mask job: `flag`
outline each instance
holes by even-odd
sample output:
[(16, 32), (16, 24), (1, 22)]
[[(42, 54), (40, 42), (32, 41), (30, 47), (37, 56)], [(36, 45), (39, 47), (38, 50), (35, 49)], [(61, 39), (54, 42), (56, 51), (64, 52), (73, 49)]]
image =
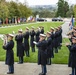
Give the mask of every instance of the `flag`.
[(74, 26), (74, 21), (73, 16), (69, 24), (69, 28), (70, 26), (69, 30), (72, 30)]
[(74, 21), (73, 16), (71, 20), (72, 26), (74, 26)]

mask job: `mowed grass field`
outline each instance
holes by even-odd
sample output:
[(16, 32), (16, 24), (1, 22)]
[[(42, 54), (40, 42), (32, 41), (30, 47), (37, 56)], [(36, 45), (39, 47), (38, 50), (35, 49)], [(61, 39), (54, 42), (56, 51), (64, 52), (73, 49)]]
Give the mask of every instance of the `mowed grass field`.
[(76, 20), (74, 24), (76, 27)]
[[(24, 31), (26, 26), (27, 27), (31, 28), (31, 26), (34, 26), (36, 28), (39, 26), (44, 26), (45, 32), (48, 31), (50, 31), (50, 27), (59, 27), (57, 26), (64, 24), (61, 22), (46, 22), (42, 23), (36, 23), (21, 25), (12, 27), (4, 28), (0, 28), (0, 34), (3, 34), (12, 33), (12, 31), (15, 31), (17, 34), (18, 29), (22, 28)], [(62, 46), (61, 50), (58, 51), (60, 52), (54, 55), (56, 56), (52, 59), (52, 63), (55, 64), (67, 64), (68, 63), (68, 59), (69, 51), (66, 46)], [(24, 56), (24, 62), (36, 63), (37, 62), (38, 50), (36, 47), (36, 52), (34, 53), (33, 54), (30, 47), (30, 57), (28, 57)], [(2, 49), (2, 46), (3, 42), (0, 38), (0, 61), (4, 61), (5, 59), (6, 51)], [(18, 57), (16, 55), (16, 43), (15, 41), (15, 46), (13, 50), (14, 50), (14, 56), (16, 63), (18, 61)], [(63, 43), (65, 43), (70, 40), (67, 39), (63, 39)]]

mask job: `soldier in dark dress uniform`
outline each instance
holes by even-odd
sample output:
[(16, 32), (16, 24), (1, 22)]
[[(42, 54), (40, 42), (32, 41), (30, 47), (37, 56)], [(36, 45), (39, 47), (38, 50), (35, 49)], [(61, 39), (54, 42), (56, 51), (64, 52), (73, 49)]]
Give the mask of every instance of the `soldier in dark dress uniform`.
[(27, 57), (31, 56), (29, 54), (30, 47), (29, 46), (29, 29), (30, 28), (26, 27), (26, 30), (24, 34), (23, 33), (24, 41), (24, 47), (26, 54)]
[(76, 37), (72, 37), (72, 44), (71, 46), (68, 42), (66, 45), (68, 48), (71, 54), (71, 58), (70, 56), (71, 62), (72, 72), (73, 73), (69, 75), (76, 75)]
[[(68, 37), (71, 43), (71, 46), (73, 44), (72, 41), (72, 37), (76, 37), (76, 28), (74, 27), (73, 26), (73, 30), (69, 31), (67, 34)], [(71, 52), (69, 50), (69, 56), (68, 67), (71, 67)]]
[(15, 36), (15, 39), (17, 43), (17, 55), (19, 58), (19, 63), (17, 64), (22, 64), (23, 62), (24, 50), (23, 41), (23, 37), (22, 30), (19, 30), (18, 33), (19, 34)]
[(44, 34), (44, 28), (45, 27), (41, 26), (41, 34)]
[(59, 41), (59, 37), (58, 28), (56, 26), (55, 30), (56, 28), (55, 32), (55, 36), (54, 34), (55, 40), (55, 53), (58, 53), (58, 49)]
[(50, 29), (51, 34), (50, 38), (52, 38), (52, 49), (51, 47), (52, 51), (52, 58), (54, 58), (54, 54), (55, 44), (55, 39), (54, 34), (55, 36), (54, 32), (54, 28), (52, 26)]
[[(71, 44), (73, 44), (72, 41), (72, 37), (76, 37), (76, 31), (73, 31), (72, 33), (68, 35), (69, 41), (70, 39)], [(68, 67), (71, 67), (71, 52), (69, 52), (69, 56)]]
[(39, 27), (38, 27), (35, 32), (35, 37), (36, 35), (35, 39), (37, 43), (39, 40), (40, 30), (39, 32)]
[(62, 27), (60, 26), (58, 27), (59, 33), (59, 47), (57, 48), (61, 49), (62, 45), (61, 46), (62, 40)]
[(38, 48), (38, 65), (41, 65), (42, 71), (43, 72), (38, 75), (46, 75), (47, 71), (46, 67), (47, 61), (47, 41), (45, 39), (46, 35), (42, 34), (40, 34), (40, 39), (38, 43), (36, 43), (34, 42)]
[(46, 36), (47, 34), (47, 64), (50, 65), (51, 65), (51, 61), (52, 53), (52, 43), (51, 32), (47, 32)]
[(9, 70), (10, 71), (6, 73), (9, 74), (13, 74), (14, 72), (14, 54), (13, 50), (14, 46), (13, 35), (12, 34), (8, 34), (8, 36), (7, 40), (8, 40), (7, 44), (5, 44), (3, 45), (3, 49), (7, 50), (6, 51), (6, 59), (5, 64), (8, 65)]
[(35, 44), (32, 42), (35, 41), (35, 34), (34, 27), (32, 27), (32, 29), (30, 33), (30, 45), (33, 53), (34, 51), (35, 53)]

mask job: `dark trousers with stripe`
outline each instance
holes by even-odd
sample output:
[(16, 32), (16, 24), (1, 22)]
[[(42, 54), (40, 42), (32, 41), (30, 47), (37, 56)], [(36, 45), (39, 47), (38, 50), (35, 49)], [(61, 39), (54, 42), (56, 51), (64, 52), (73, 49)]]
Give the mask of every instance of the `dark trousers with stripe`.
[(14, 73), (14, 65), (12, 64), (13, 65), (8, 65), (8, 68), (10, 73)]
[(44, 74), (48, 73), (47, 72), (47, 70), (46, 65), (41, 65), (43, 75)]

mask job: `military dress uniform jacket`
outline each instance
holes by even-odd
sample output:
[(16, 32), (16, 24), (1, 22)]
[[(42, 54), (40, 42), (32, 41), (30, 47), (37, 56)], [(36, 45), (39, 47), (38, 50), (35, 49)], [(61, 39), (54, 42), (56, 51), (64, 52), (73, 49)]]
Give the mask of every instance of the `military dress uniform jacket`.
[(61, 28), (59, 32), (60, 35), (59, 40), (60, 38), (60, 43), (62, 43), (62, 30)]
[(39, 64), (43, 65), (46, 65), (47, 63), (47, 41), (45, 40), (42, 41), (37, 43), (39, 44), (35, 45), (38, 47), (38, 64), (41, 65)]
[(52, 56), (52, 38), (48, 37), (50, 38), (47, 38), (47, 58), (51, 58)]
[(33, 32), (30, 32), (31, 39), (30, 40), (30, 45), (31, 47), (35, 47), (35, 44), (32, 42), (35, 41), (34, 35), (35, 37), (35, 31), (31, 31)]
[(25, 32), (27, 33), (24, 33), (23, 38), (24, 36), (24, 47), (25, 51), (26, 51), (30, 50), (29, 45), (29, 32)]
[(52, 40), (52, 48), (56, 47), (55, 46), (55, 35), (53, 31), (50, 37)]
[(6, 46), (2, 46), (4, 47), (2, 48), (6, 50), (6, 59), (5, 64), (9, 65), (13, 65), (14, 63), (14, 55), (13, 50), (14, 44), (13, 40), (12, 40), (8, 42)]
[(15, 39), (17, 42), (17, 56), (20, 57), (24, 56), (24, 52), (23, 39), (23, 35), (17, 35), (15, 38)]
[(41, 29), (41, 34), (44, 34), (44, 29)]
[(40, 31), (38, 31), (34, 34), (36, 35), (36, 39), (35, 39), (37, 43), (39, 40)]
[(59, 43), (60, 38), (59, 40), (59, 35), (58, 31), (56, 31), (54, 36), (55, 38), (55, 42), (54, 40), (55, 44), (55, 48), (57, 48)]
[(71, 58), (71, 66), (72, 68), (76, 68), (76, 44), (73, 44), (70, 46), (71, 45), (67, 46), (69, 49), (69, 50), (71, 53), (70, 60)]

